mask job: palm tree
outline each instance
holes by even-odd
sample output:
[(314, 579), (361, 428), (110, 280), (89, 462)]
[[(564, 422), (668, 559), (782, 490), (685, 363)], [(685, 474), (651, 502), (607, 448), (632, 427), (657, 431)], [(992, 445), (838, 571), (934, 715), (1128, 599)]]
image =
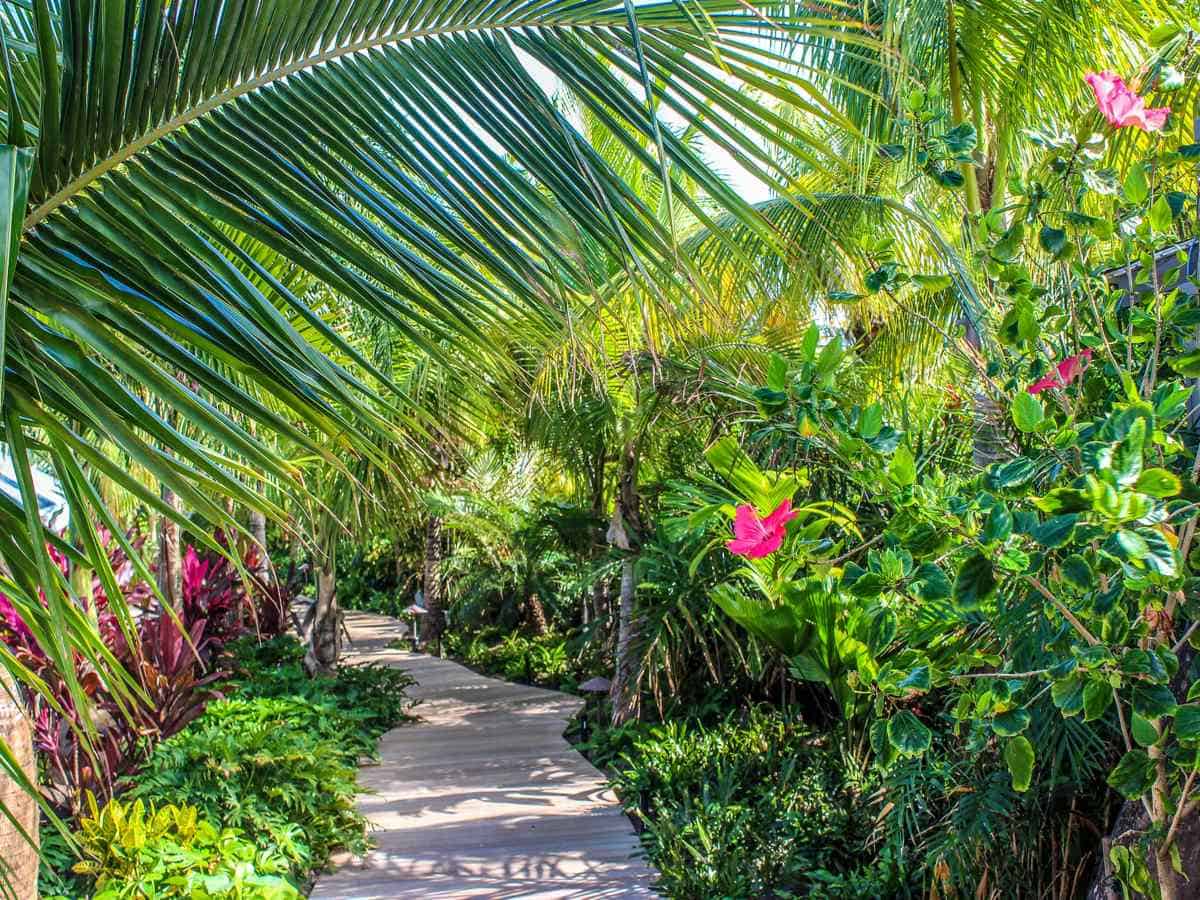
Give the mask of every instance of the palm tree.
[[(786, 239), (769, 243), (728, 215), (690, 239), (686, 250), (700, 268), (740, 295), (768, 300), (767, 309), (799, 305), (829, 323), (841, 326), (864, 362), (875, 370), (880, 393), (899, 378), (975, 385), (975, 460), (982, 466), (1004, 451), (1003, 415), (980, 373), (1005, 307), (977, 258), (976, 230), (985, 214), (993, 228), (1007, 225), (1005, 198), (1009, 178), (1035, 164), (1025, 130), (1069, 119), (1091, 106), (1084, 73), (1106, 69), (1133, 74), (1155, 25), (1184, 18), (1175, 4), (1120, 2), (1101, 7), (1073, 0), (983, 0), (967, 3), (960, 0), (894, 1), (872, 6), (868, 23), (899, 60), (893, 69), (870, 64), (868, 53), (830, 53), (826, 62), (838, 74), (822, 111), (780, 103), (779, 114), (825, 129), (851, 165), (839, 170), (815, 167), (781, 147), (782, 163), (796, 173), (792, 190), (758, 206)], [(925, 161), (923, 131), (934, 137), (965, 127), (964, 162)], [(892, 263), (923, 276), (898, 291), (872, 287), (869, 277)], [(1111, 149), (1116, 155), (1128, 148), (1129, 136), (1120, 136)], [(962, 173), (957, 183), (944, 173), (953, 167)], [(1185, 44), (1189, 33), (1185, 28), (1173, 43)], [(838, 116), (851, 120), (853, 128), (838, 124)], [(1179, 48), (1158, 48), (1164, 57)]]
[[(0, 404), (4, 441), (17, 464), (23, 503), (0, 503), (0, 585), (64, 675), (78, 652), (118, 682), (117, 668), (47, 557), (47, 540), (116, 588), (99, 550), (95, 522), (121, 534), (83, 465), (175, 523), (189, 510), (233, 527), (221, 495), (280, 521), (321, 494), (275, 446), (276, 436), (345, 475), (354, 459), (389, 470), (386, 447), (414, 440), (387, 412), (403, 401), (395, 386), (325, 321), (330, 298), (368, 310), (434, 353), (440, 341), (468, 347), (480, 367), (507, 368), (485, 336), (515, 312), (553, 329), (568, 298), (595, 285), (585, 247), (621, 261), (643, 287), (707, 289), (664, 226), (548, 98), (523, 61), (530, 58), (559, 78), (660, 180), (676, 166), (714, 203), (765, 236), (771, 228), (659, 120), (660, 108), (703, 119), (704, 134), (742, 156), (766, 157), (754, 140), (786, 142), (831, 168), (843, 163), (803, 129), (780, 124), (769, 108), (728, 80), (803, 94), (813, 63), (787, 63), (763, 49), (759, 35), (863, 49), (875, 45), (855, 11), (788, 9), (768, 17), (727, 0), (624, 6), (598, 0), (480, 4), (270, 0), (250, 6), (233, 0), (29, 1), (0, 8), (5, 82), (0, 178), (4, 257), (0, 278)], [(45, 532), (36, 516), (30, 466), (47, 463), (66, 488), (79, 531), (74, 545)], [(169, 502), (100, 448), (114, 447), (180, 502)], [(702, 201), (679, 189), (675, 201), (701, 221), (710, 221)], [(244, 468), (271, 484), (270, 501), (237, 474)], [(114, 611), (127, 630), (133, 621), (117, 601)], [(18, 680), (27, 674), (7, 657), (3, 664)]]

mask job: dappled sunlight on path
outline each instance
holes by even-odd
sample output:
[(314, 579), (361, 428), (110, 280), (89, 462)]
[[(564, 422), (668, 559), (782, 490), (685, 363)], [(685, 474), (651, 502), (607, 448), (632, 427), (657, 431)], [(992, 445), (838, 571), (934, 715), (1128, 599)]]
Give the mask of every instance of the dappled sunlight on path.
[(349, 660), (385, 662), (407, 669), (419, 682), (410, 692), (423, 701), (417, 710), (422, 721), (388, 732), (380, 744), (381, 763), (361, 770), (359, 807), (371, 822), (376, 848), (363, 858), (348, 860), (334, 873), (320, 878), (311, 896), (317, 900), (383, 900), (393, 898), (606, 898), (651, 897), (652, 872), (639, 857), (636, 835), (600, 773), (567, 744), (561, 733), (582, 702), (578, 697), (486, 678), (450, 661), (386, 648), (389, 641), (404, 634), (403, 626), (387, 617), (349, 612), (346, 621), (354, 641)]

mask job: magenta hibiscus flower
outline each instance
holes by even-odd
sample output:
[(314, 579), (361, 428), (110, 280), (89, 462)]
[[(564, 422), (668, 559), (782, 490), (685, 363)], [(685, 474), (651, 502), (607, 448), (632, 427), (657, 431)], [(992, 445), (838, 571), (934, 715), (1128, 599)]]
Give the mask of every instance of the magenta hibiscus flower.
[(1164, 126), (1170, 111), (1169, 107), (1147, 109), (1143, 98), (1132, 92), (1125, 84), (1121, 78), (1110, 72), (1088, 73), (1085, 79), (1094, 92), (1099, 109), (1111, 125), (1116, 128), (1134, 126), (1148, 132), (1161, 130)]
[(735, 538), (725, 543), (729, 552), (749, 558), (763, 558), (774, 552), (781, 546), (785, 533), (785, 524), (797, 516), (798, 512), (791, 509), (791, 500), (785, 499), (766, 517), (760, 518), (753, 507), (749, 505), (738, 505), (733, 526)]
[(1057, 366), (1055, 370), (1028, 386), (1027, 391), (1034, 396), (1050, 388), (1065, 386), (1073, 381), (1083, 370), (1085, 362), (1090, 362), (1092, 355), (1092, 349), (1085, 349), (1080, 353), (1062, 360)]

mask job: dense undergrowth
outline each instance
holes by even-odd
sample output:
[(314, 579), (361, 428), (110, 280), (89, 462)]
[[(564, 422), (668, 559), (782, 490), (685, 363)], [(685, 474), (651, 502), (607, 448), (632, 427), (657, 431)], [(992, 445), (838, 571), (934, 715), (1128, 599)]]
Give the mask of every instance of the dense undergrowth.
[(642, 825), (641, 840), (649, 860), (661, 874), (658, 886), (668, 896), (675, 898), (752, 897), (874, 898), (897, 895), (902, 887), (895, 867), (869, 849), (875, 820), (867, 797), (878, 785), (865, 775), (853, 773), (840, 758), (836, 742), (776, 710), (756, 706), (745, 713), (710, 722), (685, 718), (654, 725), (641, 723), (603, 731), (578, 747), (612, 772), (612, 781), (630, 814)]
[(202, 714), (177, 734), (157, 745), (132, 779), (103, 808), (92, 799), (72, 832), (83, 853), (78, 863), (57, 831), (44, 827), (43, 838), (56, 865), (43, 865), (41, 891), (45, 897), (139, 898), (144, 897), (284, 898), (300, 896), (311, 872), (324, 866), (334, 850), (362, 851), (367, 845), (365, 822), (355, 808), (356, 770), (360, 757), (373, 755), (381, 733), (408, 719), (410, 677), (396, 669), (373, 665), (344, 667), (333, 677), (308, 678), (302, 667), (303, 649), (294, 638), (282, 636), (262, 642), (247, 636), (230, 644), (222, 661), (229, 676), (218, 685), (225, 698), (209, 703)]
[(581, 682), (604, 671), (603, 655), (594, 648), (585, 635), (566, 635), (553, 632), (540, 635), (532, 635), (515, 632), (506, 634), (494, 626), (477, 633), (455, 632), (447, 636), (445, 651), (474, 670), (515, 681), (574, 693)]

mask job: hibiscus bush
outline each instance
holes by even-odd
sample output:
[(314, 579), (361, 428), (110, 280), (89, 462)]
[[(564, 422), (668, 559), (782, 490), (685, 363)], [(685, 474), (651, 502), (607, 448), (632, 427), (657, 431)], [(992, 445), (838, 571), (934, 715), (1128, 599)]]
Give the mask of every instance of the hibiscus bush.
[[(1073, 129), (1048, 128), (1029, 134), (1044, 162), (1012, 182), (1008, 202), (973, 221), (981, 279), (959, 287), (995, 313), (993, 328), (972, 328), (964, 338), (980, 395), (1001, 417), (977, 424), (993, 438), (982, 473), (948, 466), (874, 406), (848, 406), (838, 395), (837, 380), (846, 370), (841, 343), (810, 331), (801, 361), (775, 359), (766, 382), (744, 397), (759, 422), (742, 435), (719, 439), (709, 451), (708, 504), (693, 503), (687, 526), (733, 535), (708, 546), (742, 557), (744, 565), (712, 598), (729, 616), (788, 658), (793, 675), (826, 691), (854, 743), (860, 736), (894, 792), (948, 732), (976, 759), (996, 761), (1013, 796), (1061, 778), (1063, 742), (1086, 746), (1114, 794), (1130, 802), (1104, 862), (1105, 872), (1129, 890), (1169, 899), (1184, 895), (1179, 825), (1197, 808), (1200, 736), (1200, 681), (1191, 660), (1200, 643), (1200, 550), (1194, 542), (1200, 498), (1200, 453), (1191, 410), (1199, 368), (1195, 266), (1194, 192), (1200, 144), (1173, 145), (1157, 137), (1171, 110), (1151, 107), (1111, 72), (1087, 76), (1098, 107)], [(769, 469), (754, 451), (770, 433), (787, 435), (852, 481), (855, 508), (813, 498), (811, 468)], [(926, 161), (926, 171), (951, 191), (958, 186), (954, 164), (975, 139), (966, 125)], [(900, 293), (927, 277), (890, 258), (865, 281), (868, 293)], [(931, 147), (930, 124), (911, 125)], [(1047, 707), (1069, 725), (1046, 724)]]

